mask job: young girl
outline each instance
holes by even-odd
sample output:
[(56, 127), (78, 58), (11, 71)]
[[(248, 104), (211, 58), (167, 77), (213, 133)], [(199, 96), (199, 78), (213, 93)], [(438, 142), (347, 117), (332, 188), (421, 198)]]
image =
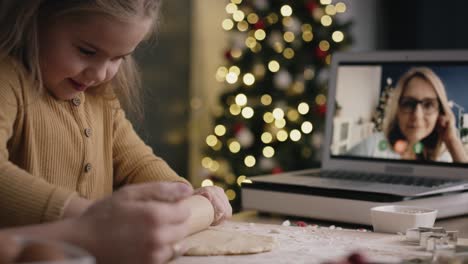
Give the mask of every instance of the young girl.
[[(179, 176), (138, 137), (125, 115), (120, 104), (131, 107), (137, 105), (138, 78), (131, 54), (140, 42), (149, 36), (156, 26), (160, 0), (31, 0), (26, 4), (21, 1), (9, 0), (0, 3), (0, 198), (0, 226), (24, 225), (56, 220), (81, 215), (95, 200), (111, 194), (115, 188), (130, 184), (157, 181), (187, 182)], [(215, 210), (215, 224), (230, 216), (232, 210), (221, 187), (200, 188), (194, 192), (209, 198)]]

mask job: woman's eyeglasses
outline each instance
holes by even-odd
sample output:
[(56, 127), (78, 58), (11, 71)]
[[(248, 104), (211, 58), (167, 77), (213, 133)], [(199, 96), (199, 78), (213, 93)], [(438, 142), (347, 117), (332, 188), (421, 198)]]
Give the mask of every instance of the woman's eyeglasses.
[(417, 99), (410, 97), (403, 97), (400, 99), (399, 106), (399, 110), (405, 113), (413, 113), (416, 109), (417, 105), (420, 104), (422, 108), (424, 114), (427, 115), (433, 114), (439, 111), (439, 102), (437, 98), (429, 98), (421, 100), (417, 100)]

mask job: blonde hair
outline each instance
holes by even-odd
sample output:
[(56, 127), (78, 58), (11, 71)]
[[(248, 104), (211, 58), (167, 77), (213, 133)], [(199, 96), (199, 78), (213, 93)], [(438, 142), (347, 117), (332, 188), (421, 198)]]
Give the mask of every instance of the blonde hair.
[[(393, 91), (385, 111), (385, 117), (383, 123), (383, 131), (391, 145), (394, 145), (397, 140), (401, 139), (405, 139), (399, 127), (397, 117), (400, 99), (410, 80), (414, 78), (421, 78), (429, 82), (433, 87), (437, 95), (439, 104), (440, 105), (439, 114), (449, 113), (451, 111), (449, 105), (444, 85), (440, 79), (430, 68), (424, 67), (416, 67), (409, 70), (400, 78), (395, 89)], [(432, 133), (424, 139), (422, 141), (424, 145), (423, 155), (417, 158), (429, 160), (436, 160), (439, 155), (441, 154), (444, 149), (442, 139), (437, 129), (434, 129)]]
[[(0, 60), (9, 57), (23, 65), (28, 74), (30, 79), (37, 88), (38, 93), (43, 93), (44, 89), (39, 61), (38, 27), (41, 19), (72, 15), (82, 15), (94, 13), (104, 14), (123, 21), (136, 16), (152, 18), (154, 22), (151, 33), (157, 29), (161, 0), (44, 0), (29, 0), (25, 3), (17, 0), (2, 0), (0, 4)], [(112, 100), (117, 96), (125, 108), (140, 115), (142, 111), (140, 99), (140, 79), (139, 72), (133, 58), (129, 56), (121, 65), (116, 75), (112, 80), (111, 85), (102, 85), (104, 89), (92, 89), (97, 93), (103, 94), (105, 98)]]

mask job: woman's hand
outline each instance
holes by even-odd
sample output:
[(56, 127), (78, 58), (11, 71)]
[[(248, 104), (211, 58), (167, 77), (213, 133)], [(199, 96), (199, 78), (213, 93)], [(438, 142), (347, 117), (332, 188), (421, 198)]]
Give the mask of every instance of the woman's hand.
[(232, 208), (222, 188), (215, 186), (209, 186), (205, 187), (202, 187), (194, 191), (194, 195), (201, 195), (207, 198), (211, 203), (213, 207), (214, 211), (214, 220), (212, 225), (216, 225), (229, 218), (232, 216)]
[(439, 132), (444, 143), (447, 145), (451, 144), (453, 142), (458, 140), (457, 130), (455, 124), (455, 118), (452, 112), (442, 115), (439, 116), (438, 120), (438, 124)]
[(454, 113), (450, 112), (444, 115), (440, 115), (438, 121), (438, 131), (442, 139), (450, 153), (454, 162), (461, 162), (465, 163), (468, 162), (468, 157), (466, 153), (465, 149), (458, 135), (457, 129), (455, 125), (455, 118)]
[(115, 264), (138, 263), (165, 263), (181, 252), (179, 241), (188, 235), (188, 229), (187, 220), (190, 215), (190, 209), (178, 202), (192, 195), (192, 189), (185, 183), (146, 183), (126, 186), (109, 197), (95, 203), (81, 216), (74, 219), (78, 236), (73, 238), (71, 242), (83, 247), (91, 252), (97, 259), (97, 263), (111, 263)]

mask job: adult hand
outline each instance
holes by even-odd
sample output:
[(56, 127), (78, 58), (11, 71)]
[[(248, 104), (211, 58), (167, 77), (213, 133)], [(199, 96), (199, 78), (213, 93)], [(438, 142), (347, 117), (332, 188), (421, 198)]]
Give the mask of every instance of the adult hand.
[(452, 144), (454, 141), (458, 141), (457, 128), (456, 130), (454, 113), (450, 112), (449, 113), (442, 115), (439, 116), (438, 123), (439, 132), (443, 141), (446, 145)]
[(194, 195), (201, 195), (207, 198), (211, 203), (213, 207), (214, 211), (214, 220), (212, 225), (216, 225), (229, 218), (232, 216), (232, 208), (225, 194), (223, 189), (217, 186), (209, 186), (203, 187), (195, 190)]
[(181, 248), (178, 242), (189, 234), (187, 220), (190, 215), (190, 209), (179, 202), (192, 195), (192, 188), (183, 183), (146, 183), (135, 185), (129, 185), (116, 192), (112, 196), (97, 202), (92, 206), (81, 216), (75, 219), (76, 230), (81, 233), (78, 238), (72, 241), (90, 251), (97, 259), (97, 263), (127, 264), (134, 263), (150, 264), (164, 263), (180, 253)]

